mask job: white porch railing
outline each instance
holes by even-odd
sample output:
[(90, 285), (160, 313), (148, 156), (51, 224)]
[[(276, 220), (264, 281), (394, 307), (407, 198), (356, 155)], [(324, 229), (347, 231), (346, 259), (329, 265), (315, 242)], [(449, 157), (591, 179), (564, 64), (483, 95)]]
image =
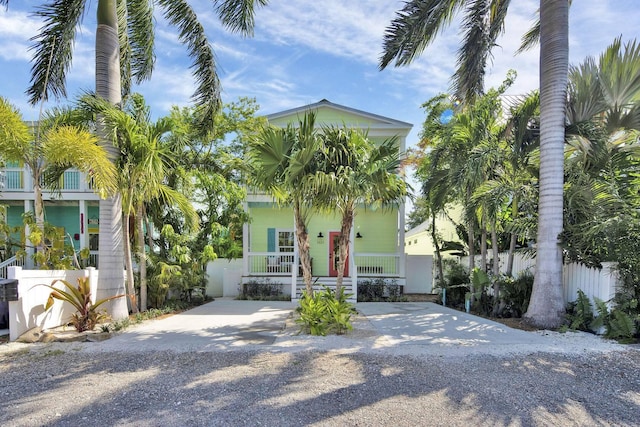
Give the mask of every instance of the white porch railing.
[[(4, 186), (3, 190), (7, 192), (16, 192), (33, 191), (32, 178), (27, 168), (13, 167), (8, 166), (4, 170)], [(69, 169), (63, 173), (61, 180), (60, 191), (83, 192), (92, 191), (92, 185), (86, 181), (85, 175), (79, 171), (74, 169)], [(41, 178), (41, 185), (44, 184), (43, 178)]]
[(7, 272), (8, 267), (17, 266), (23, 266), (24, 264), (23, 260), (19, 259), (15, 256), (14, 256), (1, 263), (0, 264), (0, 278), (7, 278), (8, 270)]
[(401, 275), (400, 264), (400, 255), (395, 253), (354, 253), (354, 259), (358, 276), (363, 277), (398, 277)]
[(294, 263), (294, 253), (260, 252), (250, 252), (248, 255), (248, 261), (249, 275), (261, 275), (284, 276), (291, 276), (292, 272), (292, 266)]

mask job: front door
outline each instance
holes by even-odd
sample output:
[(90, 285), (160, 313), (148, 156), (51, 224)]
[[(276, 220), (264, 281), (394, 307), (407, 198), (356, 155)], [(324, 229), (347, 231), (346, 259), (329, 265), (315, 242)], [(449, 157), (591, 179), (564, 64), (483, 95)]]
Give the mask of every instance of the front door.
[[(329, 235), (329, 277), (337, 277), (338, 273), (339, 247), (339, 240), (340, 232), (330, 232)], [(347, 258), (345, 264), (345, 270), (344, 275), (346, 278), (349, 274), (349, 270), (348, 251), (347, 254)]]

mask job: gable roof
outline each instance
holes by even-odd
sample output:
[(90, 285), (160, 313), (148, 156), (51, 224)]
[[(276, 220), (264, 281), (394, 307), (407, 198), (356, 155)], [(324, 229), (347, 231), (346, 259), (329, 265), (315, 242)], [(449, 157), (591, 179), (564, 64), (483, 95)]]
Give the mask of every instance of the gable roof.
[(402, 136), (406, 136), (413, 126), (412, 124), (372, 113), (341, 105), (333, 103), (323, 98), (321, 101), (268, 115), (266, 117), (270, 123), (277, 125), (284, 125), (291, 122), (295, 125), (303, 116), (307, 111), (316, 111), (317, 115), (316, 121), (320, 124), (341, 126), (343, 123), (352, 126), (356, 126), (365, 130), (369, 130), (369, 134), (373, 136), (378, 133), (383, 134), (397, 134)]

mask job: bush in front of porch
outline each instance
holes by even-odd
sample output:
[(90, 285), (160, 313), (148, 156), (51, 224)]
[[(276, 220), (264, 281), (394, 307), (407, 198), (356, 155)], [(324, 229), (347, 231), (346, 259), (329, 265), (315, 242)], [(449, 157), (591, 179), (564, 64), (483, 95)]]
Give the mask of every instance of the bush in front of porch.
[(406, 301), (407, 299), (402, 293), (402, 286), (397, 284), (397, 280), (393, 279), (375, 278), (377, 279), (367, 279), (359, 280), (357, 286), (357, 302), (391, 302)]
[(238, 297), (235, 299), (242, 300), (252, 300), (275, 301), (291, 301), (291, 296), (283, 292), (283, 284), (274, 282), (273, 284), (270, 279), (267, 278), (263, 280), (253, 280), (246, 283), (242, 284)]

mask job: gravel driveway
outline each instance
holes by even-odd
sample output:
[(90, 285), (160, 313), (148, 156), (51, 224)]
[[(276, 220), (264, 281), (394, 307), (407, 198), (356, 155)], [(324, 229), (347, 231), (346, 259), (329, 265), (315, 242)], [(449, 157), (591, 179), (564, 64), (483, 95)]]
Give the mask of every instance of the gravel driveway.
[(396, 351), (403, 343), (381, 349), (368, 345), (344, 345), (349, 338), (354, 343), (370, 343), (376, 339), (375, 330), (367, 327), (366, 319), (359, 319), (356, 332), (350, 337), (309, 338), (292, 334), (290, 327), (280, 331), (276, 339), (267, 343), (236, 348), (197, 350), (151, 350), (147, 347), (114, 349), (113, 345), (100, 349), (102, 343), (79, 343), (35, 345), (0, 345), (0, 426), (71, 426), (90, 425), (113, 426), (422, 426), (584, 426), (599, 425), (640, 426), (640, 352), (638, 348), (613, 346), (596, 337), (581, 334), (565, 337), (532, 333), (532, 343), (543, 335), (554, 341), (565, 340), (567, 352), (502, 351), (495, 353), (439, 346), (426, 342), (418, 352), (415, 343), (405, 345), (400, 353)]

